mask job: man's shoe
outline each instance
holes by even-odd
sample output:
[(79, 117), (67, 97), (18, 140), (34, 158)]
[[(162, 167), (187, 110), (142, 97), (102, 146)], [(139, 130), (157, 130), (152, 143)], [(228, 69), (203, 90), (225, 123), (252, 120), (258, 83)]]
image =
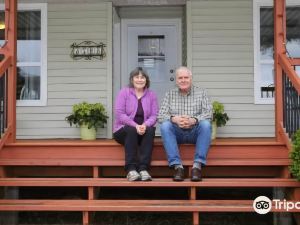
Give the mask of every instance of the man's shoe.
[(191, 173), (191, 181), (196, 181), (194, 182), (200, 181), (202, 180), (201, 171), (199, 168), (192, 168)]
[(180, 168), (175, 169), (175, 171), (173, 179), (175, 181), (183, 181), (184, 179), (184, 169), (179, 167)]

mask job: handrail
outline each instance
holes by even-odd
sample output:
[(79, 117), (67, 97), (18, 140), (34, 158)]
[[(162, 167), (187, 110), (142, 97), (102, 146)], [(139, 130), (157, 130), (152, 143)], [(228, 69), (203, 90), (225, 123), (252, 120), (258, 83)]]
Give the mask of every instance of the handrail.
[(294, 88), (297, 90), (298, 94), (300, 94), (300, 77), (298, 77), (298, 75), (295, 71), (292, 65), (289, 61), (289, 59), (286, 55), (282, 54), (278, 56), (279, 62), (282, 68), (292, 83)]

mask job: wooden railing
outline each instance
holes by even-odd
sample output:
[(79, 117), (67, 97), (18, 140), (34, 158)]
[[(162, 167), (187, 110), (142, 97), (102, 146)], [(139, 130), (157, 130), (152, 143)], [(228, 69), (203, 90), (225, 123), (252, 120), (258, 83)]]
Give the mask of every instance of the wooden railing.
[(295, 70), (295, 66), (300, 66), (300, 59), (289, 58), (287, 55), (286, 42), (287, 44), (286, 33), (286, 0), (273, 0), (274, 8), (274, 60), (276, 96), (276, 111), (275, 116), (276, 120), (275, 124), (277, 141), (284, 141), (287, 147), (291, 149), (291, 139), (294, 133), (299, 127), (299, 122), (300, 118), (299, 111), (300, 79)]
[(286, 55), (279, 55), (279, 63), (282, 69), (282, 96), (283, 106), (282, 110), (283, 116), (282, 121), (282, 125), (286, 133), (288, 134), (289, 138), (292, 138), (294, 133), (300, 128), (300, 79), (295, 70), (295, 64), (294, 66)]
[(1, 139), (7, 128), (7, 100), (8, 102), (7, 93), (7, 83), (8, 81), (7, 76), (7, 72), (6, 72), (0, 76), (0, 139)]
[(2, 148), (5, 143), (8, 139), (8, 138), (11, 134), (12, 133), (11, 124), (8, 123), (8, 70), (5, 71), (5, 72), (0, 75), (0, 149)]
[(0, 48), (1, 61), (0, 64), (0, 150), (6, 142), (14, 142), (16, 134), (16, 69), (16, 61), (17, 49), (16, 45), (17, 35), (16, 25), (17, 21), (17, 0), (5, 0), (5, 37), (4, 44)]

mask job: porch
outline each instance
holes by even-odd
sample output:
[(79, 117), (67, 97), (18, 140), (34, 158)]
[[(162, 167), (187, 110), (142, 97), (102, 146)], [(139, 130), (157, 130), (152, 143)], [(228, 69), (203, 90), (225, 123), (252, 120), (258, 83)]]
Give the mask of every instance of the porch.
[[(35, 187), (46, 188), (47, 192), (40, 194), (41, 199), (6, 199), (0, 200), (0, 211), (68, 211), (82, 212), (82, 221), (84, 225), (93, 224), (95, 212), (115, 211), (122, 212), (185, 212), (190, 214), (194, 225), (201, 224), (201, 216), (203, 212), (253, 212), (253, 199), (239, 198), (234, 200), (224, 194), (220, 199), (203, 199), (203, 194), (208, 188), (220, 190), (224, 189), (241, 190), (239, 191), (255, 188), (261, 193), (265, 193), (265, 188), (285, 188), (285, 198), (294, 201), (299, 198), (296, 188), (300, 187), (299, 183), (290, 177), (288, 169), (290, 162), (288, 155), (288, 150), (284, 143), (278, 142), (273, 138), (261, 138), (223, 139), (219, 138), (212, 143), (209, 153), (207, 166), (203, 170), (204, 178), (202, 182), (191, 182), (188, 178), (192, 167), (194, 150), (192, 145), (184, 145), (180, 146), (186, 173), (186, 179), (182, 182), (172, 182), (172, 171), (168, 168), (162, 144), (160, 139), (156, 139), (151, 166), (152, 182), (128, 182), (125, 178), (124, 167), (124, 154), (122, 146), (112, 140), (81, 141), (77, 140), (19, 140), (13, 143), (5, 145), (0, 152), (0, 161), (2, 177), (0, 181), (0, 186), (8, 188), (13, 187), (23, 188), (28, 187)], [(133, 188), (143, 190), (155, 188), (156, 192), (168, 188), (170, 193), (182, 190), (188, 194), (184, 199), (164, 196), (155, 200), (147, 196), (141, 199), (134, 197), (130, 200), (118, 197), (118, 200), (113, 198), (108, 199), (100, 195), (107, 187), (112, 192), (122, 189), (129, 190)], [(48, 192), (58, 187), (63, 187), (67, 193), (73, 187), (83, 188), (85, 195), (81, 200), (67, 199), (66, 198), (49, 200)], [(271, 212), (284, 212), (284, 209), (277, 209), (274, 204)], [(298, 211), (291, 210), (290, 213)]]

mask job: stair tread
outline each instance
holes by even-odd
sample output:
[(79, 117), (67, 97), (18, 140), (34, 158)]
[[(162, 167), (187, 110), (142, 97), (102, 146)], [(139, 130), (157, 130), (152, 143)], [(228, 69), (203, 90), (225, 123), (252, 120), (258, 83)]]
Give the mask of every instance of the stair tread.
[[(187, 212), (254, 212), (252, 204), (253, 204), (253, 200), (14, 200), (11, 199), (7, 200), (0, 200), (0, 211), (161, 211), (170, 212), (174, 211)], [(274, 208), (274, 203), (271, 211), (276, 212), (285, 212), (285, 209)], [(292, 209), (288, 212), (297, 212), (297, 209)]]
[[(51, 158), (23, 158), (19, 159), (9, 158), (0, 158), (0, 165), (9, 165), (13, 166), (14, 165), (19, 166), (23, 165), (32, 166), (46, 165), (69, 166), (75, 165), (82, 166), (124, 166), (124, 160), (116, 159), (106, 159), (84, 158), (73, 159)], [(207, 166), (231, 166), (229, 165), (236, 166), (257, 166), (255, 165), (263, 166), (290, 165), (291, 160), (287, 158), (264, 159), (240, 158), (223, 158), (221, 159), (209, 159), (207, 162)], [(167, 166), (168, 164), (166, 160), (153, 160), (151, 163), (152, 166)], [(193, 165), (193, 160), (183, 160), (183, 165)]]
[(126, 178), (0, 178), (0, 186), (58, 186), (72, 186), (70, 187), (76, 186), (85, 187), (89, 186), (104, 187), (300, 187), (300, 183), (294, 179), (284, 178), (205, 178), (200, 182), (193, 182), (188, 179), (182, 182), (175, 182), (170, 178), (155, 178), (150, 182), (141, 182), (143, 181), (135, 182), (131, 182), (126, 180)]

